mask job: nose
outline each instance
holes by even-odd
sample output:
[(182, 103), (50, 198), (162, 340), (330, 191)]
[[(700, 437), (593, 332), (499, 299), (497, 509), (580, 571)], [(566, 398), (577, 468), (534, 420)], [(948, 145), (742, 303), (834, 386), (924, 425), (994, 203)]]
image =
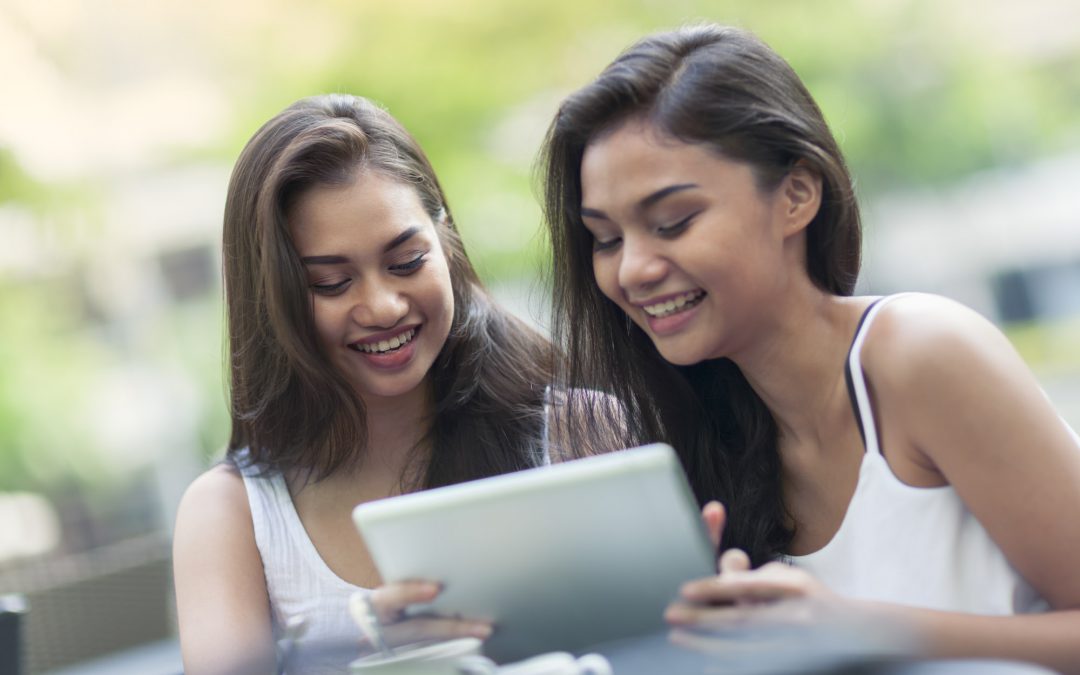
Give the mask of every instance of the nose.
[(380, 329), (391, 328), (398, 324), (409, 312), (409, 304), (406, 296), (391, 284), (370, 280), (365, 280), (360, 283), (354, 283), (350, 289), (350, 318), (359, 325), (367, 328)]
[(665, 278), (669, 270), (669, 265), (666, 259), (659, 254), (652, 243), (637, 237), (624, 237), (618, 271), (618, 278), (620, 286), (626, 291), (635, 291), (646, 290), (656, 285)]

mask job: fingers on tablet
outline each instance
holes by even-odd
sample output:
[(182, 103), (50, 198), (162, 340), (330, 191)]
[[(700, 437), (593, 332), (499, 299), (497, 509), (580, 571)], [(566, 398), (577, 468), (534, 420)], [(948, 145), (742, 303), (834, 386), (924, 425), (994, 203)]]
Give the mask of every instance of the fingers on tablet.
[(390, 583), (379, 587), (373, 590), (371, 596), (371, 602), (379, 621), (384, 624), (395, 623), (403, 617), (405, 608), (414, 604), (431, 602), (439, 593), (440, 589), (437, 583), (423, 581), (406, 581)]

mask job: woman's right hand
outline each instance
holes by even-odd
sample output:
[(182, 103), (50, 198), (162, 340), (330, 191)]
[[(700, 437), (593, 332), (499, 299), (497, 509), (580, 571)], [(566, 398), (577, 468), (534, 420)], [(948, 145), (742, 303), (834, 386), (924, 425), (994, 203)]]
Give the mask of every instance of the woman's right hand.
[(442, 590), (437, 583), (425, 581), (404, 581), (385, 584), (376, 588), (368, 594), (367, 602), (380, 628), (383, 639), (390, 648), (413, 643), (441, 641), (470, 637), (484, 640), (490, 636), (493, 628), (490, 622), (460, 618), (423, 614), (409, 616), (405, 610), (411, 605), (431, 603)]

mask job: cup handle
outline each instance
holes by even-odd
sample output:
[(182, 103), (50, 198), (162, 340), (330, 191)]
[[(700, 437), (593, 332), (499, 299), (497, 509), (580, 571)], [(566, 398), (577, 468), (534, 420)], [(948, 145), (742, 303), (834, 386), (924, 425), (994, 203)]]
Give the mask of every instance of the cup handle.
[(456, 664), (456, 669), (459, 675), (496, 675), (498, 668), (497, 664), (487, 657), (480, 655), (470, 655), (459, 659)]
[(599, 654), (591, 653), (578, 658), (576, 663), (578, 667), (580, 675), (613, 675), (613, 670), (609, 661), (603, 656)]

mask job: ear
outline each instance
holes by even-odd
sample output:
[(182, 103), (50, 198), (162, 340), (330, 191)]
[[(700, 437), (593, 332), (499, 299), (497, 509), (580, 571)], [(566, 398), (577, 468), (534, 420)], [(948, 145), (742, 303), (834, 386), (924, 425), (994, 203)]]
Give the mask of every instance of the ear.
[(820, 175), (803, 160), (798, 160), (782, 181), (779, 192), (784, 221), (784, 236), (791, 236), (805, 229), (817, 214), (820, 209), (822, 196), (822, 180)]
[(442, 206), (434, 218), (432, 219), (434, 224), (438, 227), (450, 227), (450, 221), (448, 213), (444, 205)]

